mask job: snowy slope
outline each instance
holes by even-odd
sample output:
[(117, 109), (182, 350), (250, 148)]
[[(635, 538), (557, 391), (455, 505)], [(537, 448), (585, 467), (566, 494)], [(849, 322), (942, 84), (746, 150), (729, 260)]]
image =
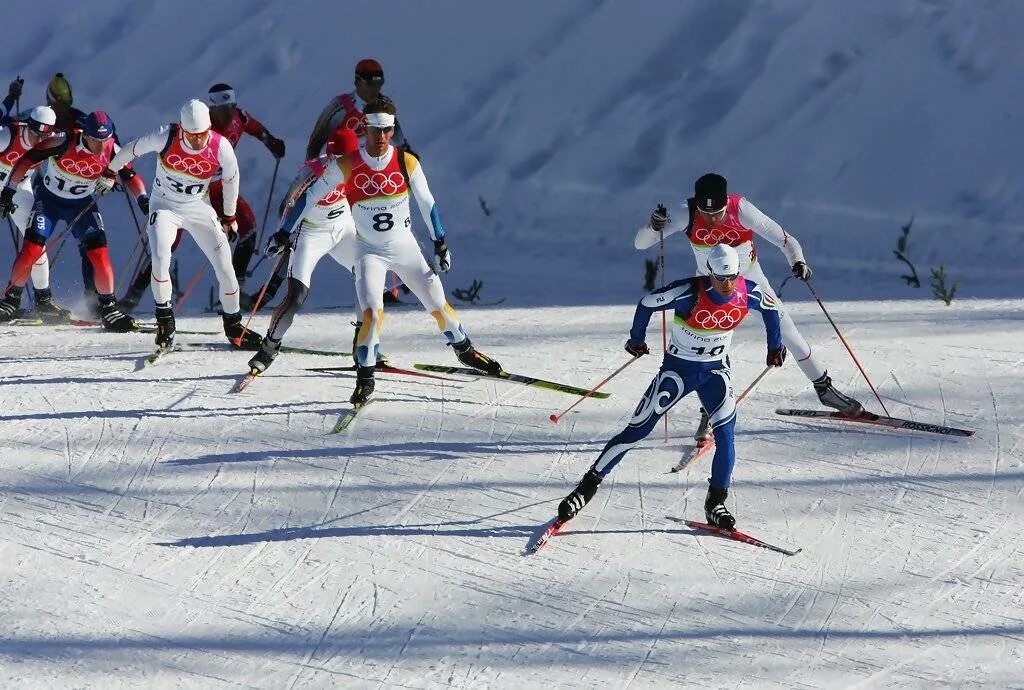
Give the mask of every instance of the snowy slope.
[[(620, 465), (582, 514), (541, 554), (525, 559), (520, 550), (627, 417), (658, 362), (649, 357), (610, 383), (611, 399), (587, 402), (556, 426), (546, 416), (571, 404), (571, 397), (490, 381), (440, 382), (380, 375), (378, 401), (343, 437), (326, 434), (344, 408), (354, 378), (310, 373), (304, 367), (344, 364), (344, 359), (286, 355), (244, 394), (226, 393), (248, 357), (242, 353), (182, 353), (147, 371), (133, 371), (150, 337), (48, 329), (17, 338), (2, 328), (0, 424), (0, 595), (5, 623), (0, 634), (0, 687), (416, 687), (1021, 687), (1024, 647), (1021, 589), (1022, 406), (1018, 392), (1024, 313), (1019, 304), (979, 301), (956, 306), (896, 301), (879, 313), (855, 302), (832, 305), (893, 414), (978, 430), (970, 440), (785, 420), (773, 408), (817, 402), (795, 365), (771, 374), (739, 410), (738, 461), (730, 503), (742, 527), (768, 540), (805, 549), (791, 558), (692, 532), (665, 516), (700, 518), (709, 463), (668, 475), (692, 431), (697, 403), (687, 398), (672, 416), (672, 441), (651, 438)], [(465, 310), (475, 341), (508, 367), (584, 384), (597, 381), (626, 357), (619, 349), (629, 308), (604, 309), (600, 323), (571, 309)], [(422, 314), (394, 310), (386, 344), (397, 362), (455, 363)], [(808, 307), (796, 313), (843, 387), (870, 398), (821, 316)], [(344, 316), (327, 313), (298, 319), (292, 344), (336, 348)], [(734, 365), (738, 386), (752, 379), (763, 361), (762, 328), (747, 324), (738, 336)], [(514, 335), (522, 327), (538, 334), (528, 346)], [(942, 333), (950, 312), (963, 328)], [(986, 357), (978, 357), (978, 332), (986, 332)], [(215, 325), (213, 316), (187, 322), (193, 328)], [(899, 341), (886, 331), (902, 323)]]

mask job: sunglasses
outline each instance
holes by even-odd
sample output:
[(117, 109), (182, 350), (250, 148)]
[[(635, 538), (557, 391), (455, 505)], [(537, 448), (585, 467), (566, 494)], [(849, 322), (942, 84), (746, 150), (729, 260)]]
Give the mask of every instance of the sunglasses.
[(736, 280), (740, 274), (736, 273), (727, 275), (719, 275), (713, 273), (712, 276), (717, 280), (721, 282), (732, 281)]
[(380, 127), (373, 126), (369, 126), (368, 129), (376, 132), (383, 133), (389, 133), (394, 130), (394, 126)]

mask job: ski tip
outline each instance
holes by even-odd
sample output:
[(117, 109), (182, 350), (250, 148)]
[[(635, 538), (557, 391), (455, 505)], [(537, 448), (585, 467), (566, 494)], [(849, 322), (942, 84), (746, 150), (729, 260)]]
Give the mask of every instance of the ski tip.
[(555, 414), (550, 414), (549, 419), (553, 424), (557, 424), (560, 418), (559, 415)]

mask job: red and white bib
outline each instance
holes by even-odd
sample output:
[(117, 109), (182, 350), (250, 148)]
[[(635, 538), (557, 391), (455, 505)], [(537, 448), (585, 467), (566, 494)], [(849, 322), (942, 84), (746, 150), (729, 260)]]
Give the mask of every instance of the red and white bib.
[(95, 182), (107, 167), (115, 154), (115, 143), (112, 137), (104, 141), (100, 153), (94, 154), (84, 145), (82, 132), (76, 130), (71, 135), (67, 149), (60, 157), (48, 159), (43, 175), (43, 183), (47, 190), (61, 198), (70, 199), (80, 199), (91, 195), (95, 190)]
[(153, 193), (173, 202), (186, 202), (202, 198), (206, 193), (210, 183), (220, 168), (219, 157), (219, 149), (224, 139), (219, 133), (211, 131), (207, 144), (200, 152), (193, 151), (184, 146), (180, 127), (173, 125), (168, 136), (168, 143), (159, 154)]
[(700, 279), (700, 287), (696, 303), (691, 312), (685, 319), (680, 315), (675, 315), (672, 333), (672, 344), (675, 349), (672, 353), (684, 359), (696, 361), (711, 361), (723, 359), (728, 353), (733, 333), (748, 313), (748, 299), (746, 281), (741, 277), (736, 283), (736, 289), (727, 303), (719, 304), (712, 300), (709, 293), (714, 289), (710, 284), (710, 279)]
[(713, 228), (699, 212), (694, 214), (693, 224), (688, 237), (697, 262), (698, 272), (706, 274), (707, 255), (715, 245), (724, 244), (736, 248), (740, 261), (740, 273), (745, 272), (756, 260), (756, 249), (753, 243), (754, 233), (752, 229), (745, 227), (739, 220), (739, 206), (743, 197), (739, 195), (728, 195), (725, 218)]

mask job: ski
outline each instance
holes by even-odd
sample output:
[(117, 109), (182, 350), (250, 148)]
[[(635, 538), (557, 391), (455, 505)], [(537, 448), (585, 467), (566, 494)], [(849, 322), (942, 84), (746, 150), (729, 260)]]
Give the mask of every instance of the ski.
[(3, 325), (22, 326), (40, 326), (47, 325), (42, 319), (29, 317), (18, 317), (4, 322)]
[(351, 410), (342, 415), (330, 433), (335, 434), (343, 432), (351, 426), (356, 419), (359, 412), (366, 407), (374, 402), (372, 398), (362, 403), (355, 403)]
[[(285, 353), (340, 357), (351, 357), (351, 353), (346, 352), (296, 347), (282, 345), (279, 349), (280, 352)], [(193, 345), (189, 345), (189, 349), (194, 349), (221, 350), (228, 349), (240, 351), (255, 351), (253, 350), (243, 350), (239, 348), (235, 348), (229, 341), (224, 343), (205, 343)], [(184, 333), (183, 331), (175, 331), (179, 334)]]
[(793, 556), (801, 552), (802, 548), (791, 550), (769, 543), (739, 531), (727, 529), (711, 525), (706, 523), (667, 516), (669, 520), (682, 523), (693, 529), (703, 531), (736, 541), (748, 544), (783, 554), (787, 556)]
[[(401, 368), (388, 365), (382, 365), (378, 364), (375, 368), (375, 373), (387, 373), (405, 375), (419, 377), (451, 382), (462, 382), (464, 380), (441, 376), (414, 370)], [(356, 366), (346, 366), (342, 367), (327, 367), (307, 368), (304, 370), (321, 373), (354, 372), (359, 368)]]
[(715, 443), (713, 439), (706, 442), (702, 445), (697, 445), (687, 454), (683, 455), (679, 461), (669, 469), (669, 473), (677, 473), (686, 468), (699, 459), (715, 449)]
[(248, 373), (239, 378), (239, 379), (232, 388), (230, 392), (233, 393), (239, 393), (246, 389), (255, 379), (261, 373), (254, 369), (251, 369)]
[(159, 362), (161, 358), (172, 352), (182, 352), (182, 346), (178, 344), (175, 344), (170, 347), (159, 347), (151, 354), (143, 360), (143, 366), (151, 366)]
[(775, 412), (780, 415), (807, 418), (821, 418), (836, 421), (862, 423), (881, 426), (896, 429), (904, 429), (946, 435), (965, 437), (974, 436), (974, 431), (898, 418), (878, 415), (870, 412), (864, 411), (854, 417), (837, 411), (779, 408)]
[[(62, 325), (67, 324), (80, 327), (102, 327), (103, 323), (98, 321), (74, 319), (68, 322), (62, 322), (54, 325)], [(157, 324), (138, 322), (138, 327), (131, 332), (147, 334), (155, 334), (157, 331)], [(175, 329), (175, 334), (182, 335), (219, 335), (222, 331), (205, 331), (179, 330)]]
[(535, 535), (527, 545), (523, 553), (524, 557), (535, 554), (546, 546), (551, 537), (557, 534), (566, 523), (557, 517), (545, 524), (544, 528), (539, 535)]
[(505, 302), (507, 298), (502, 298), (491, 301), (478, 301), (464, 300), (457, 298), (458, 302), (458, 306), (461, 308), (468, 307), (490, 307), (499, 305)]
[(582, 396), (597, 398), (608, 398), (610, 394), (602, 392), (594, 392), (587, 389), (533, 377), (503, 371), (496, 375), (492, 375), (477, 369), (465, 367), (458, 367), (424, 364), (414, 364), (415, 368), (419, 370), (502, 380), (553, 391)]

